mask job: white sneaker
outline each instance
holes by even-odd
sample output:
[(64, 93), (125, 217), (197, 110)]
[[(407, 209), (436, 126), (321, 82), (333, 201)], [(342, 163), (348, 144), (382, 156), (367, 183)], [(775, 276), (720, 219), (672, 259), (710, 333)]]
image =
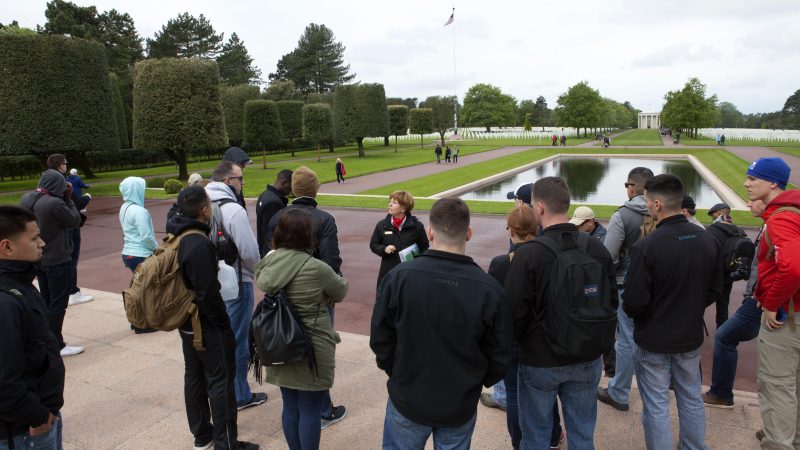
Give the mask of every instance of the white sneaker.
[(213, 439), (206, 444), (204, 445), (195, 445), (194, 448), (196, 450), (206, 450), (211, 448), (214, 443)]
[(70, 346), (68, 345), (66, 346), (60, 350), (60, 354), (62, 357), (66, 357), (78, 355), (84, 351), (84, 347), (76, 346)]
[(79, 291), (74, 294), (71, 294), (69, 298), (68, 305), (73, 306), (71, 305), (76, 305), (89, 302), (94, 300), (93, 296), (84, 295)]

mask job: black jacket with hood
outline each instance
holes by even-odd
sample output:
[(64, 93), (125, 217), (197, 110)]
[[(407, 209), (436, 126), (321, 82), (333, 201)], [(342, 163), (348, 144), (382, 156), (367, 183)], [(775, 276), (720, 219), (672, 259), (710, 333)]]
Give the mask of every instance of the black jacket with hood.
[(0, 260), (0, 281), (7, 289), (14, 289), (22, 295), (23, 300), (10, 293), (0, 291), (0, 440), (28, 432), (29, 427), (35, 427), (46, 423), (50, 413), (57, 414), (64, 402), (63, 396), (65, 377), (65, 369), (60, 353), (60, 346), (48, 326), (47, 309), (41, 296), (32, 283), (38, 268), (34, 264), (20, 261)]
[(267, 185), (267, 189), (260, 195), (256, 203), (257, 231), (256, 235), (259, 248), (260, 256), (263, 258), (269, 250), (269, 244), (266, 240), (269, 224), (273, 216), (280, 210), (286, 207), (288, 203), (288, 198), (271, 185)]
[[(429, 243), (424, 226), (416, 217), (406, 213), (406, 217), (399, 231), (392, 224), (392, 217), (389, 213), (385, 218), (377, 223), (370, 241), (370, 248), (372, 252), (381, 257), (381, 263), (378, 278), (378, 283), (391, 269), (400, 264), (400, 258), (398, 252), (416, 243), (421, 254), (429, 249)], [(395, 245), (396, 251), (388, 255), (385, 250), (388, 245)]]
[(49, 169), (42, 174), (36, 191), (27, 193), (21, 198), (20, 206), (31, 211), (35, 214), (40, 231), (40, 236), (46, 245), (43, 252), (41, 266), (54, 266), (71, 261), (71, 255), (73, 247), (69, 229), (79, 227), (81, 223), (81, 216), (71, 198), (63, 199), (67, 184), (63, 174), (55, 170)]
[(268, 226), (265, 244), (267, 252), (271, 249), (272, 236), (280, 217), (287, 211), (291, 209), (300, 209), (308, 212), (311, 216), (313, 224), (313, 232), (316, 245), (313, 256), (329, 265), (337, 274), (341, 275), (341, 268), (342, 260), (340, 256), (338, 237), (338, 231), (335, 219), (331, 214), (317, 208), (317, 203), (315, 199), (308, 197), (299, 197), (288, 206), (276, 212), (272, 218)]
[[(225, 330), (230, 330), (230, 323), (220, 291), (220, 286), (217, 276), (218, 267), (215, 248), (207, 236), (210, 230), (207, 224), (186, 217), (180, 214), (176, 214), (168, 221), (166, 231), (176, 236), (190, 229), (200, 230), (207, 235), (193, 234), (185, 237), (180, 244), (178, 255), (181, 272), (187, 287), (195, 292), (195, 301), (199, 310), (202, 327), (211, 326)], [(187, 321), (180, 329), (191, 332), (191, 320)]]

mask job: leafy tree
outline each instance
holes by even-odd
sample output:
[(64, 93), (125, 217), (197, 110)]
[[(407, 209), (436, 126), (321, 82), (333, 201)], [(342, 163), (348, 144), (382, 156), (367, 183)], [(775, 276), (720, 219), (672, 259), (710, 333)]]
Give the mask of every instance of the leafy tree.
[(266, 169), (266, 149), (278, 146), (283, 136), (281, 122), (276, 102), (269, 100), (250, 100), (245, 103), (244, 116), (244, 145), (249, 149), (258, 150), (262, 150), (263, 163), (262, 167)]
[(418, 103), (418, 98), (414, 97), (415, 98), (407, 98), (391, 97), (387, 99), (387, 105), (391, 106), (392, 105), (403, 105), (407, 106), (409, 110), (417, 107)]
[(600, 126), (603, 117), (604, 109), (604, 103), (598, 91), (590, 87), (587, 82), (583, 81), (570, 87), (567, 92), (558, 97), (557, 105), (554, 111), (555, 121), (557, 126), (569, 126), (577, 129), (584, 128), (584, 137), (587, 137), (587, 128), (592, 127)]
[(103, 47), (97, 43), (81, 39), (71, 39), (61, 36), (27, 35), (12, 33), (0, 33), (0, 120), (0, 155), (35, 155), (43, 158), (52, 153), (63, 153), (89, 176), (94, 176), (84, 153), (91, 151), (118, 151), (119, 147), (112, 89)]
[(544, 131), (544, 127), (551, 124), (551, 111), (548, 107), (547, 100), (542, 96), (538, 96), (535, 102), (533, 110), (531, 112), (531, 118), (532, 124), (536, 124), (542, 127), (542, 131)]
[(0, 33), (16, 34), (21, 35), (26, 35), (31, 36), (36, 34), (36, 31), (31, 29), (19, 26), (18, 22), (15, 20), (7, 25), (0, 24)]
[(335, 91), (333, 112), (336, 133), (343, 139), (355, 139), (359, 152), (359, 157), (365, 156), (363, 141), (364, 137), (383, 137), (388, 129), (388, 122), (384, 88), (382, 84), (369, 84), (347, 85), (338, 86)]
[(320, 147), (321, 143), (331, 140), (333, 132), (333, 112), (330, 105), (323, 103), (308, 104), (303, 106), (302, 111), (303, 134), (304, 138), (314, 142), (317, 148), (318, 162), (321, 160), (320, 153)]
[(516, 110), (518, 115), (517, 125), (523, 125), (526, 120), (533, 116), (536, 110), (536, 104), (531, 100), (521, 100), (518, 105)]
[(781, 112), (783, 115), (783, 122), (787, 128), (796, 129), (800, 129), (800, 88), (789, 97), (787, 99)]
[(641, 111), (633, 106), (629, 101), (624, 101), (623, 105), (628, 111), (629, 117), (629, 121), (626, 126), (630, 128), (634, 128), (638, 127), (638, 115)]
[(72, 37), (95, 40), (98, 36), (99, 24), (98, 13), (95, 6), (90, 6), (82, 7), (70, 2), (62, 0), (52, 0), (46, 4), (45, 15), (47, 21), (43, 27), (37, 27), (37, 31), (44, 34), (66, 35)]
[(404, 135), (408, 132), (409, 120), (409, 108), (404, 105), (388, 105), (387, 109), (389, 125), (389, 134), (395, 136), (395, 152), (397, 152), (397, 135)]
[(439, 133), (442, 146), (445, 146), (444, 136), (447, 130), (455, 126), (455, 115), (457, 100), (455, 96), (429, 96), (425, 101), (420, 104), (420, 107), (432, 109), (432, 118), (434, 130)]
[(220, 74), (220, 78), (222, 82), (233, 85), (238, 84), (247, 84), (260, 82), (261, 70), (253, 64), (253, 59), (249, 54), (245, 46), (236, 33), (232, 33), (227, 43), (223, 45), (221, 52), (216, 59), (219, 66)]
[(429, 108), (415, 108), (410, 110), (409, 111), (409, 130), (411, 134), (419, 134), (421, 139), (421, 148), (423, 148), (424, 142), (423, 134), (433, 133), (433, 111)]
[(220, 86), (221, 96), (221, 100), (224, 113), (225, 126), (228, 136), (229, 146), (242, 146), (244, 139), (244, 105), (249, 100), (255, 100), (260, 98), (260, 90), (258, 86), (246, 84), (232, 86), (224, 85)]
[(290, 145), (292, 156), (294, 156), (294, 149), (293, 140), (302, 138), (303, 134), (302, 123), (302, 110), (305, 102), (286, 100), (277, 102), (278, 110), (282, 128), (283, 138), (290, 140)]
[(114, 103), (115, 118), (117, 125), (117, 131), (119, 139), (119, 144), (121, 149), (127, 149), (131, 148), (128, 132), (126, 115), (119, 88), (118, 76), (112, 72), (110, 74), (113, 105)]
[(464, 101), (464, 106), (462, 110), (462, 121), (471, 126), (485, 126), (487, 131), (491, 131), (491, 126), (513, 126), (516, 122), (517, 118), (516, 113), (516, 101), (514, 97), (503, 93), (499, 88), (489, 84), (480, 83), (472, 86), (467, 92)]
[(665, 96), (666, 103), (662, 109), (661, 120), (662, 124), (678, 130), (688, 130), (691, 137), (697, 137), (697, 129), (712, 126), (717, 120), (717, 96), (705, 97), (706, 87), (698, 78), (694, 77), (689, 79), (680, 91), (669, 91)]
[(740, 128), (744, 126), (745, 121), (744, 116), (736, 107), (736, 106), (729, 102), (720, 102), (718, 106), (719, 112), (719, 119), (715, 126), (726, 128)]
[(147, 39), (148, 58), (180, 57), (185, 58), (196, 57), (210, 59), (215, 57), (221, 52), (224, 34), (217, 34), (210, 22), (202, 14), (197, 18), (185, 12), (170, 20), (155, 34), (153, 39)]
[(345, 48), (340, 42), (336, 42), (333, 32), (327, 26), (311, 23), (305, 29), (295, 49), (281, 58), (278, 62), (276, 72), (269, 75), (269, 80), (292, 80), (300, 91), (304, 93), (315, 92), (319, 93), (331, 91), (338, 86), (351, 82), (355, 78), (356, 74), (349, 74), (350, 66), (344, 64), (344, 54)]
[(193, 58), (140, 60), (135, 69), (133, 122), (133, 145), (136, 150), (163, 151), (178, 165), (180, 180), (188, 179), (187, 158), (189, 152), (203, 150), (224, 148), (227, 143), (220, 93), (218, 69), (215, 61)]
[(300, 91), (296, 89), (294, 82), (290, 80), (276, 80), (271, 82), (264, 92), (262, 98), (275, 101), (288, 100), (303, 100), (303, 95)]
[(531, 131), (532, 129), (530, 121), (531, 113), (529, 112), (528, 111), (525, 115), (524, 123), (523, 127), (525, 131)]

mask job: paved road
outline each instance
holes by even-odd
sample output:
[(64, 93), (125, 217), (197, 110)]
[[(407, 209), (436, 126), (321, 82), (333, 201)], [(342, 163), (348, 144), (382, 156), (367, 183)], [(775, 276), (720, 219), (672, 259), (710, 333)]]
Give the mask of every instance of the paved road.
[[(343, 260), (342, 272), (351, 285), (348, 295), (337, 308), (336, 319), (336, 329), (364, 335), (369, 334), (369, 323), (373, 307), (378, 267), (378, 257), (369, 250), (368, 241), (374, 226), (383, 216), (381, 211), (337, 208), (325, 208), (336, 216), (339, 232), (340, 247)], [(124, 268), (119, 254), (122, 244), (122, 235), (118, 222), (118, 214), (121, 198), (96, 198), (89, 207), (89, 219), (83, 229), (83, 241), (79, 272), (79, 286), (119, 293), (129, 284), (130, 272)], [(468, 255), (486, 270), (492, 257), (505, 251), (508, 240), (504, 217), (497, 216), (475, 215), (471, 224), (475, 232), (467, 248)], [(755, 392), (756, 345), (754, 340), (740, 347), (740, 367), (735, 389)], [(157, 233), (163, 236), (166, 213), (170, 205), (170, 201), (158, 200), (147, 200), (146, 205), (152, 214)], [(703, 360), (704, 384), (710, 384), (713, 339), (709, 336), (703, 346)], [(730, 315), (736, 310), (741, 302), (744, 282), (736, 282), (731, 295)], [(715, 308), (711, 306), (706, 313), (705, 320), (713, 337)], [(255, 216), (252, 205), (249, 207), (251, 224), (255, 230)], [(418, 212), (418, 217), (425, 223), (429, 222), (427, 212)]]
[(762, 157), (778, 157), (783, 159), (788, 164), (791, 169), (790, 182), (800, 187), (800, 158), (773, 150), (769, 148), (761, 147), (725, 147), (725, 149), (747, 161), (754, 161)]

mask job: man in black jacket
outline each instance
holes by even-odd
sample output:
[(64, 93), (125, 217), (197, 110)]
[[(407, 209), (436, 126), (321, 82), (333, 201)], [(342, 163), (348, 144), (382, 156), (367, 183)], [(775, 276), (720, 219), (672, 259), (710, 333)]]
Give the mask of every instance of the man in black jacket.
[(237, 440), (237, 412), (234, 383), (236, 373), (234, 334), (219, 290), (220, 286), (217, 277), (217, 260), (215, 248), (207, 236), (212, 213), (211, 201), (201, 186), (192, 186), (180, 191), (177, 201), (177, 213), (167, 222), (167, 232), (176, 236), (189, 230), (200, 230), (205, 234), (191, 234), (182, 239), (178, 252), (180, 272), (188, 288), (196, 293), (194, 302), (198, 305), (205, 350), (199, 351), (194, 348), (191, 321), (187, 321), (179, 330), (185, 362), (184, 391), (188, 421), (196, 449), (208, 449), (212, 446), (216, 449), (258, 449), (259, 445)]
[(431, 246), (427, 252), (395, 268), (384, 277), (379, 287), (371, 322), (370, 346), (376, 355), (377, 365), (389, 375), (387, 385), (389, 397), (384, 425), (383, 448), (423, 448), (431, 433), (437, 448), (443, 443), (448, 448), (468, 448), (475, 425), (477, 404), (483, 386), (490, 387), (502, 378), (510, 363), (512, 344), (510, 313), (501, 285), (464, 254), (467, 242), (472, 236), (467, 205), (458, 198), (446, 198), (437, 201), (431, 209), (428, 236)]
[(65, 371), (58, 342), (49, 328), (47, 317), (47, 308), (41, 296), (32, 283), (37, 273), (36, 264), (42, 259), (44, 243), (40, 237), (35, 215), (29, 211), (15, 206), (0, 206), (0, 448), (61, 448), (61, 420), (59, 412), (64, 402), (63, 398)]
[[(523, 448), (547, 448), (551, 438), (553, 415), (552, 411), (558, 395), (563, 408), (569, 449), (592, 449), (597, 412), (596, 389), (602, 370), (600, 356), (607, 348), (589, 357), (556, 354), (545, 330), (545, 324), (551, 311), (551, 294), (561, 298), (562, 293), (553, 293), (550, 285), (551, 271), (558, 255), (537, 240), (549, 239), (559, 244), (563, 250), (566, 244), (579, 242), (579, 231), (569, 220), (570, 191), (563, 179), (556, 177), (544, 177), (533, 185), (532, 205), (543, 231), (531, 244), (523, 246), (515, 252), (505, 283), (506, 292), (512, 305), (515, 340), (520, 344), (518, 397)], [(598, 342), (612, 343), (615, 323), (614, 317), (618, 302), (614, 267), (610, 254), (599, 240), (586, 237), (586, 254), (600, 265), (602, 273), (598, 291), (604, 292), (610, 302), (607, 313), (612, 322), (605, 335), (596, 337)]]
[[(730, 209), (719, 207), (726, 204), (717, 204), (709, 211), (709, 215), (714, 217), (714, 222), (706, 229), (720, 242), (720, 257), (724, 260), (725, 256), (722, 251), (725, 247), (726, 240), (731, 239), (735, 242), (741, 238), (748, 238), (746, 233), (740, 228), (733, 223), (730, 214)], [(735, 273), (726, 273), (727, 268), (723, 268), (724, 273), (723, 292), (716, 303), (716, 326), (718, 330), (728, 319), (728, 312), (732, 287), (734, 281), (743, 278), (735, 278)], [(717, 215), (712, 215), (720, 211), (724, 211)]]
[(273, 216), (280, 210), (287, 206), (288, 202), (287, 196), (291, 193), (291, 186), (292, 170), (285, 169), (278, 172), (275, 181), (272, 185), (267, 185), (266, 189), (259, 197), (256, 205), (257, 225), (257, 232), (256, 234), (261, 258), (265, 256), (269, 248), (269, 243), (266, 242), (266, 238), (269, 224)]
[(700, 347), (703, 342), (703, 316), (705, 308), (722, 294), (722, 263), (718, 256), (719, 244), (713, 236), (688, 221), (682, 213), (683, 186), (679, 178), (671, 174), (662, 174), (645, 183), (645, 200), (651, 216), (658, 220), (657, 230), (631, 248), (631, 266), (626, 279), (623, 303), (624, 310), (634, 321), (634, 331), (636, 374), (643, 405), (642, 419), (647, 447), (657, 449), (672, 448), (673, 444), (669, 408), (669, 385), (673, 383), (677, 401), (680, 426), (679, 448), (705, 449), (705, 413), (701, 394)]

